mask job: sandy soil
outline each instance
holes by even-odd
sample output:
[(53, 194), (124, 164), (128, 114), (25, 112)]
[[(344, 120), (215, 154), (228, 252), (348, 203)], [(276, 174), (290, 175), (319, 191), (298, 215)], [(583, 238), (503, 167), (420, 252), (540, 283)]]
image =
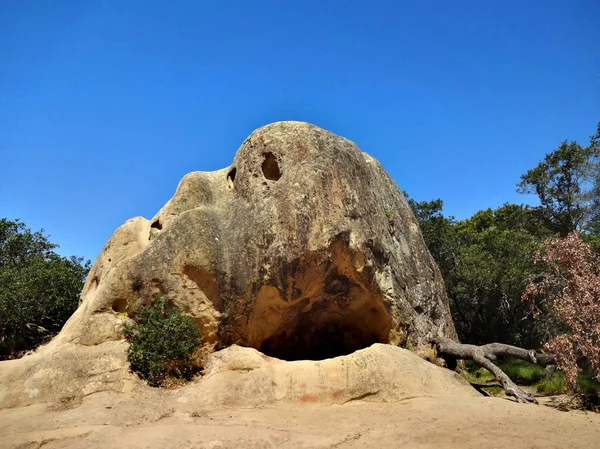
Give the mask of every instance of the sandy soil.
[(147, 404), (131, 398), (116, 398), (109, 395), (99, 394), (88, 397), (80, 404), (42, 405), (0, 410), (0, 447), (5, 448), (162, 448), (457, 448), (479, 448), (600, 448), (600, 414), (575, 411), (562, 412), (546, 406), (522, 405), (503, 398), (466, 397), (456, 398), (449, 397), (437, 398), (419, 397), (393, 403), (374, 403), (355, 401), (342, 405), (286, 404), (248, 409), (232, 409), (188, 413), (164, 404)]

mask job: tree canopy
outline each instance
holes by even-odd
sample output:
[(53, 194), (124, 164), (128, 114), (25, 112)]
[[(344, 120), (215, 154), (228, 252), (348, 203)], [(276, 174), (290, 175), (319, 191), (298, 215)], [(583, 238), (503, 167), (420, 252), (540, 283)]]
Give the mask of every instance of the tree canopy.
[(594, 184), (598, 179), (598, 157), (600, 153), (596, 136), (592, 136), (590, 145), (582, 146), (575, 142), (562, 142), (557, 149), (547, 154), (541, 162), (522, 176), (518, 188), (518, 192), (535, 194), (538, 198), (547, 224), (562, 237), (575, 230), (583, 230), (589, 225), (594, 215), (594, 207), (597, 203), (597, 188)]
[(0, 226), (0, 359), (11, 358), (26, 350), (32, 349), (58, 332), (77, 307), (79, 295), (90, 265), (89, 261), (84, 263), (82, 257), (62, 257), (54, 251), (58, 246), (50, 242), (42, 231), (32, 232), (24, 223), (1, 218)]
[(575, 142), (564, 142), (556, 149), (547, 154), (541, 162), (522, 176), (517, 188), (520, 193), (535, 193), (540, 203), (534, 206), (507, 203), (498, 208), (478, 211), (470, 218), (458, 220), (451, 216), (443, 216), (443, 200), (417, 201), (409, 197), (408, 201), (420, 225), (424, 239), (444, 278), (457, 331), (462, 341), (475, 344), (484, 344), (494, 341), (538, 347), (549, 335), (549, 324), (543, 320), (534, 320), (530, 309), (522, 300), (521, 295), (532, 277), (538, 274), (544, 268), (533, 261), (547, 239), (566, 235), (575, 230), (581, 231), (582, 238), (600, 248), (600, 215), (599, 124), (598, 133), (592, 136), (589, 146), (582, 146)]
[[(460, 221), (442, 215), (442, 200), (420, 202), (409, 200), (420, 223), (425, 241), (442, 273), (450, 300), (452, 315), (461, 341), (474, 344), (481, 344), (497, 341), (505, 343), (535, 346), (539, 344), (539, 336), (528, 308), (521, 300), (521, 294), (527, 284), (529, 275), (533, 273), (533, 256), (539, 248), (539, 237), (550, 233), (540, 223), (540, 218), (536, 211), (526, 206), (507, 204), (495, 210), (489, 209), (477, 212), (473, 217)], [(436, 213), (430, 213), (434, 204)]]

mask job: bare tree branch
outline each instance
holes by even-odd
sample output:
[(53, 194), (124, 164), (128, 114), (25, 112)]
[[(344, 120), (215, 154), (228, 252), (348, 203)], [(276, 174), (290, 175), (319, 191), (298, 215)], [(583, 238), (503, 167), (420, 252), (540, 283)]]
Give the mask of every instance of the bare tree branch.
[(491, 372), (494, 376), (502, 385), (507, 395), (514, 397), (520, 403), (538, 403), (534, 396), (526, 392), (516, 385), (498, 366), (493, 363), (500, 357), (512, 357), (522, 359), (541, 366), (555, 365), (555, 361), (552, 355), (547, 354), (503, 344), (495, 343), (479, 346), (458, 343), (448, 338), (444, 338), (436, 342), (439, 353), (449, 355), (458, 359), (467, 360), (471, 360)]

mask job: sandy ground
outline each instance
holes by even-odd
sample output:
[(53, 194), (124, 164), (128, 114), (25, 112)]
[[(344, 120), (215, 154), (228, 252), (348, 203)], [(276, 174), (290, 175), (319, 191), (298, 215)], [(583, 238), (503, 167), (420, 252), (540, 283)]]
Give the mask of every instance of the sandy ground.
[(286, 404), (248, 409), (229, 409), (189, 413), (159, 404), (154, 406), (108, 395), (99, 394), (88, 397), (80, 404), (42, 405), (0, 410), (0, 447), (5, 448), (186, 448), (476, 448), (600, 448), (600, 414), (576, 411), (562, 412), (546, 406), (522, 405), (503, 398), (468, 397), (414, 398), (392, 403), (374, 403), (355, 401), (342, 405)]

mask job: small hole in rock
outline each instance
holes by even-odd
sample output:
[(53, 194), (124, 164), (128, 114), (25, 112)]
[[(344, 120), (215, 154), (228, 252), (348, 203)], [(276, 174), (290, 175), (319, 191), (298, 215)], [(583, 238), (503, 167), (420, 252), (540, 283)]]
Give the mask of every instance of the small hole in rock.
[(151, 225), (151, 228), (155, 228), (159, 230), (162, 230), (162, 225), (159, 220), (155, 220)]
[(227, 176), (227, 180), (228, 182), (229, 188), (233, 188), (237, 170), (234, 166), (229, 172)]
[(281, 174), (277, 160), (273, 153), (269, 152), (264, 154), (264, 160), (262, 164), (262, 171), (265, 178), (269, 180), (275, 181), (280, 180)]
[(125, 313), (127, 310), (127, 302), (124, 298), (120, 298), (113, 302), (112, 309), (113, 311), (119, 313)]

